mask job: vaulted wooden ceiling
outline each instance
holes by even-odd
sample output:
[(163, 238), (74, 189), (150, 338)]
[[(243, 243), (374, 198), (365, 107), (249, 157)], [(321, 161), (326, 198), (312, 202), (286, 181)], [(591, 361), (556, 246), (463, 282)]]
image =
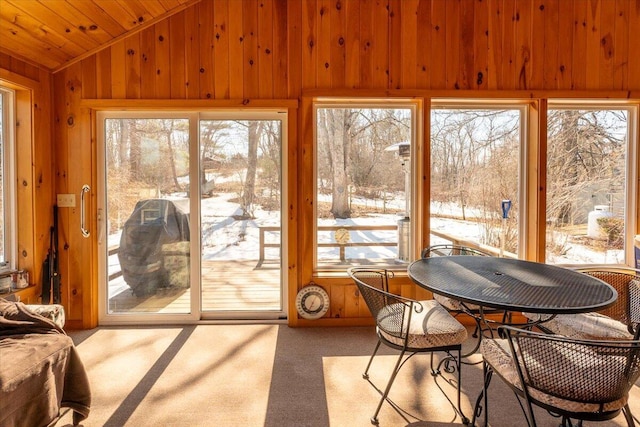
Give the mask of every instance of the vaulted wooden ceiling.
[(86, 57), (135, 32), (147, 27), (184, 9), (202, 0), (0, 0), (0, 52), (13, 56), (52, 71), (56, 71), (78, 60)]

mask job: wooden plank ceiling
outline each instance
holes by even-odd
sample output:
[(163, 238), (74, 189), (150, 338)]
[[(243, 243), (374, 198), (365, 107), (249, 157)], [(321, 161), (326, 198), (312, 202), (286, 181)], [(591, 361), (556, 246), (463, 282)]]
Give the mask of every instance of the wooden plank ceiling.
[(42, 67), (54, 72), (74, 62), (90, 55), (129, 35), (183, 10), (200, 0), (0, 0), (0, 52)]

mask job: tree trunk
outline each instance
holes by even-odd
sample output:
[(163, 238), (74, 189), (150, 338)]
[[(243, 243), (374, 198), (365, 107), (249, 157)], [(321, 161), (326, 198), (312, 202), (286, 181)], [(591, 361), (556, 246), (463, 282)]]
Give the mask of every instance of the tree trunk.
[[(575, 188), (579, 181), (578, 172), (578, 165), (580, 165), (577, 132), (580, 112), (572, 110), (568, 110), (561, 113), (561, 127), (564, 138), (564, 153), (573, 153), (564, 167), (563, 173), (565, 181), (563, 187), (565, 188)], [(574, 220), (573, 215), (573, 206), (574, 200), (566, 200), (561, 206), (558, 220), (561, 224), (568, 225), (573, 225)]]
[(349, 185), (348, 168), (348, 151), (350, 135), (350, 111), (347, 109), (331, 110), (329, 126), (330, 132), (330, 140), (333, 136), (333, 145), (331, 153), (333, 168), (332, 205), (331, 212), (335, 218), (351, 218), (351, 212), (349, 202), (349, 193), (348, 189)]
[(140, 137), (137, 131), (135, 123), (135, 119), (125, 120), (125, 125), (123, 129), (123, 141), (129, 141), (130, 150), (129, 167), (129, 171), (130, 179), (137, 182), (140, 178), (140, 172), (141, 150)]
[(253, 218), (253, 205), (255, 197), (255, 185), (257, 169), (257, 158), (258, 144), (262, 131), (263, 124), (258, 121), (250, 121), (248, 128), (248, 138), (247, 169), (241, 202), (242, 215), (246, 218)]
[(174, 125), (172, 119), (171, 122), (170, 127), (167, 133), (167, 145), (169, 161), (172, 174), (173, 182), (174, 185), (177, 190), (181, 190), (181, 186), (178, 180), (176, 169), (172, 138)]

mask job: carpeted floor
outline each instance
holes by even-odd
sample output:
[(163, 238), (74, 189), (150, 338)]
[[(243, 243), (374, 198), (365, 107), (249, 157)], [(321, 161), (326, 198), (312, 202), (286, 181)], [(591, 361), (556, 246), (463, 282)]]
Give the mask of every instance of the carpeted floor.
[[(75, 341), (88, 372), (93, 394), (91, 414), (83, 426), (111, 426), (314, 427), (339, 427), (369, 426), (380, 395), (361, 377), (376, 342), (373, 327), (293, 329), (283, 325), (264, 325), (204, 325), (180, 327), (103, 328), (69, 333)], [(392, 399), (401, 407), (420, 418), (405, 420), (386, 403), (379, 416), (381, 426), (448, 426), (462, 424), (438, 386), (453, 400), (455, 390), (440, 378), (435, 382), (429, 371), (429, 356), (412, 358), (402, 369), (391, 392)], [(495, 377), (489, 392), (490, 425), (495, 427), (525, 425), (525, 421), (514, 395)], [(468, 416), (482, 386), (482, 364), (462, 366), (462, 408)], [(371, 378), (378, 386), (383, 386), (396, 359), (393, 350), (384, 349), (374, 361)], [(633, 387), (630, 403), (637, 420), (640, 413), (640, 382)], [(539, 426), (557, 426), (558, 422), (542, 411), (537, 411)], [(620, 416), (610, 422), (584, 424), (603, 426), (625, 426), (624, 416)], [(58, 427), (71, 425), (71, 416), (68, 412), (58, 423)], [(482, 360), (478, 354), (470, 360)]]

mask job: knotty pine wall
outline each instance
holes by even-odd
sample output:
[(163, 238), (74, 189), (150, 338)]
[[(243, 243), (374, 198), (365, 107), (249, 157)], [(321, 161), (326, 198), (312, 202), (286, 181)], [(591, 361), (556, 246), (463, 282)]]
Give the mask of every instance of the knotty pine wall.
[[(298, 100), (300, 109), (290, 116), (289, 141), (292, 158), (289, 222), (291, 228), (289, 277), (291, 301), (298, 287), (311, 281), (311, 265), (301, 256), (297, 241), (310, 241), (311, 226), (300, 221), (302, 209), (310, 209), (312, 194), (302, 194), (295, 180), (311, 173), (302, 170), (303, 138), (310, 134), (302, 125), (309, 103), (302, 102), (304, 93), (344, 93), (357, 88), (359, 94), (401, 90), (404, 94), (432, 89), (454, 96), (459, 91), (486, 91), (488, 96), (509, 91), (526, 97), (529, 90), (547, 94), (556, 91), (604, 91), (617, 98), (638, 97), (640, 85), (640, 0), (203, 0), (197, 4), (149, 28), (114, 43), (103, 50), (53, 74), (53, 136), (56, 193), (77, 193), (83, 184), (90, 183), (95, 188), (95, 146), (92, 136), (91, 100), (127, 100), (128, 108), (145, 107), (149, 100), (170, 100), (160, 105), (219, 105), (250, 106), (272, 100)], [(79, 236), (79, 209), (65, 209), (61, 219), (65, 232), (61, 237), (64, 298), (69, 324), (85, 328), (97, 325), (97, 272), (95, 231), (89, 240)], [(367, 313), (349, 281), (342, 279), (319, 281), (331, 294), (332, 306), (329, 316), (314, 324), (356, 324), (367, 321)], [(401, 294), (416, 293), (406, 280), (393, 284)], [(291, 325), (307, 325), (296, 317), (291, 303)], [(95, 216), (92, 212), (91, 229), (96, 230)]]
[[(50, 244), (49, 233), (53, 215), (52, 211), (54, 188), (53, 164), (52, 159), (53, 145), (51, 135), (52, 129), (51, 88), (51, 73), (4, 54), (0, 53), (0, 83), (14, 89), (16, 100), (16, 142), (17, 162), (16, 166), (17, 232), (18, 241), (17, 254), (17, 268), (27, 270), (30, 274), (30, 283), (41, 284), (42, 263), (45, 258)], [(42, 287), (38, 285), (30, 287), (20, 292), (21, 301), (28, 303), (38, 303)]]

